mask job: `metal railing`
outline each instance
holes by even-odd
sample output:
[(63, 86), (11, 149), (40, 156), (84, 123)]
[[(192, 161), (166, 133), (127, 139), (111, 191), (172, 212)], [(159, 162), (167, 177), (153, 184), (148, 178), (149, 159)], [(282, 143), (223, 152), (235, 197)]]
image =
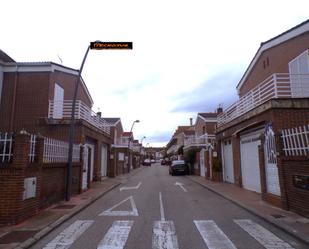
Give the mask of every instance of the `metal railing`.
[(194, 135), (185, 137), (184, 144), (185, 147), (194, 146), (198, 146), (209, 145), (213, 144), (213, 142), (215, 139), (215, 135), (203, 134), (205, 135), (200, 136), (196, 136)]
[(281, 137), (283, 141), (283, 150), (285, 154), (285, 156), (305, 156), (309, 155), (309, 124), (308, 126), (304, 125), (304, 126), (297, 127), (289, 129), (286, 129), (282, 130), (282, 134)]
[(121, 138), (116, 138), (114, 142), (115, 145), (128, 147), (129, 145), (129, 138), (127, 137), (119, 137)]
[[(97, 128), (108, 134), (110, 134), (110, 125), (108, 122), (98, 115), (93, 111), (92, 111), (90, 107), (80, 100), (76, 100), (75, 113), (75, 119), (81, 119), (86, 121)], [(74, 102), (72, 100), (68, 100), (60, 101), (49, 100), (49, 106), (48, 117), (58, 119), (67, 118), (71, 118), (72, 103)]]
[(218, 127), (219, 127), (229, 122), (247, 112), (262, 104), (271, 99), (280, 98), (305, 98), (309, 97), (309, 74), (304, 74), (300, 75), (284, 73), (275, 73), (267, 78), (250, 91), (243, 96), (236, 102), (229, 107), (222, 113), (218, 114)]
[[(44, 163), (67, 163), (68, 161), (68, 157), (69, 143), (62, 141), (50, 138), (44, 138), (43, 162)], [(80, 149), (81, 145), (75, 144), (73, 146), (73, 162), (80, 162)]]

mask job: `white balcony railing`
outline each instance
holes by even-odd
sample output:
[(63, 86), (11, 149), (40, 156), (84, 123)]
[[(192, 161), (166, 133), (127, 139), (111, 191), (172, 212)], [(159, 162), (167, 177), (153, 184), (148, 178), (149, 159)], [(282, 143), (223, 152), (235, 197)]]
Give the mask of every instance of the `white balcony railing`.
[(211, 135), (205, 134), (201, 136), (197, 136), (193, 135), (194, 136), (189, 136), (185, 137), (184, 144), (185, 147), (194, 146), (202, 146), (213, 145), (213, 143), (215, 139), (215, 135)]
[[(75, 119), (79, 119), (87, 121), (89, 123), (99, 129), (108, 134), (110, 134), (110, 127), (108, 123), (94, 112), (86, 104), (79, 100), (76, 101), (75, 112)], [(71, 118), (72, 103), (73, 101), (71, 100), (57, 101), (50, 100), (49, 103), (49, 108), (48, 117), (51, 118), (60, 119), (67, 118)]]
[(219, 127), (229, 122), (247, 112), (262, 104), (271, 99), (280, 98), (309, 98), (309, 74), (295, 75), (284, 73), (275, 73), (267, 78), (262, 82), (242, 97), (236, 102), (229, 107), (222, 113), (218, 114), (218, 127)]
[(115, 145), (120, 146), (128, 147), (129, 143), (128, 145), (128, 137), (119, 137), (121, 138), (116, 138), (114, 142)]

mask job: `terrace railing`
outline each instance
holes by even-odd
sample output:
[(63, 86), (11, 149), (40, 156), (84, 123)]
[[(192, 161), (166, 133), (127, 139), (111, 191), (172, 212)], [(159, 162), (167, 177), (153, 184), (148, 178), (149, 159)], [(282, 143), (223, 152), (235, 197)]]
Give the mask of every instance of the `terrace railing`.
[(214, 140), (215, 140), (215, 135), (203, 134), (205, 135), (199, 136), (194, 136), (196, 135), (190, 136), (185, 137), (184, 144), (185, 147), (194, 146), (212, 145)]
[[(99, 129), (108, 134), (110, 134), (110, 124), (107, 122), (93, 111), (92, 111), (90, 107), (80, 100), (76, 100), (75, 113), (75, 119), (79, 119), (87, 121), (89, 123)], [(64, 118), (69, 119), (71, 118), (71, 113), (73, 100), (56, 101), (50, 100), (49, 103), (49, 107), (48, 116), (49, 118), (62, 119)]]
[(309, 125), (303, 125), (305, 126), (296, 127), (282, 130), (281, 135), (281, 137), (283, 141), (283, 150), (285, 154), (285, 156), (308, 156), (309, 154)]
[(280, 98), (309, 98), (309, 74), (295, 75), (284, 73), (275, 73), (267, 78), (229, 107), (222, 113), (218, 114), (218, 127), (222, 126), (249, 111), (271, 99)]

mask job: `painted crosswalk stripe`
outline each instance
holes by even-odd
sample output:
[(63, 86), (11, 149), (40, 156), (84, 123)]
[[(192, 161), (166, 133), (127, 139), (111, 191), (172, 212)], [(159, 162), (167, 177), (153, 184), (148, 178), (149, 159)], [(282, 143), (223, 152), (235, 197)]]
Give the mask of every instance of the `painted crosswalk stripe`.
[(42, 249), (67, 249), (92, 225), (94, 221), (92, 220), (77, 220), (64, 230), (58, 235), (50, 242)]
[(111, 228), (110, 227), (108, 231), (98, 246), (97, 249), (120, 249), (124, 248), (125, 245), (131, 229), (133, 225), (134, 221), (114, 221)]
[(209, 249), (236, 249), (235, 245), (234, 245), (224, 233), (216, 224), (214, 221), (210, 220), (194, 220), (194, 222), (204, 241)]
[(178, 249), (178, 242), (175, 227), (173, 221), (166, 221), (165, 218), (165, 214), (164, 210), (162, 197), (162, 193), (160, 191), (159, 195), (160, 211), (161, 220), (159, 221), (155, 221), (153, 225), (153, 226), (152, 249)]
[(155, 221), (153, 227), (153, 228), (152, 249), (177, 249), (179, 248), (174, 223), (171, 221)]
[(235, 220), (233, 221), (237, 224), (244, 230), (254, 238), (262, 245), (267, 249), (275, 249), (273, 248), (280, 249), (293, 249), (293, 247), (279, 238), (274, 234), (266, 229), (260, 225), (248, 219), (243, 219), (239, 220)]

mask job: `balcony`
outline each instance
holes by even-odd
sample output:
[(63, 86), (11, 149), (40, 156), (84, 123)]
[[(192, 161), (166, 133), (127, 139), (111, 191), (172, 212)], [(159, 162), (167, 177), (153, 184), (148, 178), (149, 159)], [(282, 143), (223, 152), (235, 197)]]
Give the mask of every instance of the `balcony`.
[[(93, 111), (85, 103), (80, 100), (76, 100), (75, 113), (75, 119), (78, 119), (86, 121), (95, 127), (108, 134), (110, 134), (110, 127), (108, 123), (102, 118)], [(50, 100), (49, 105), (48, 118), (59, 119), (70, 119), (71, 117), (72, 105), (73, 101), (71, 100), (57, 101)]]
[(208, 146), (212, 145), (213, 147), (213, 143), (215, 139), (215, 135), (203, 134), (205, 135), (199, 136), (189, 136), (185, 137), (184, 144), (184, 148), (187, 148), (195, 146), (197, 147), (200, 146)]
[(275, 73), (267, 78), (253, 89), (243, 96), (236, 102), (229, 107), (222, 113), (218, 114), (218, 121), (217, 125), (220, 127), (226, 124), (247, 112), (264, 103), (271, 99), (282, 98), (309, 98), (309, 74), (298, 74), (300, 75), (293, 74), (293, 75), (285, 73)]

